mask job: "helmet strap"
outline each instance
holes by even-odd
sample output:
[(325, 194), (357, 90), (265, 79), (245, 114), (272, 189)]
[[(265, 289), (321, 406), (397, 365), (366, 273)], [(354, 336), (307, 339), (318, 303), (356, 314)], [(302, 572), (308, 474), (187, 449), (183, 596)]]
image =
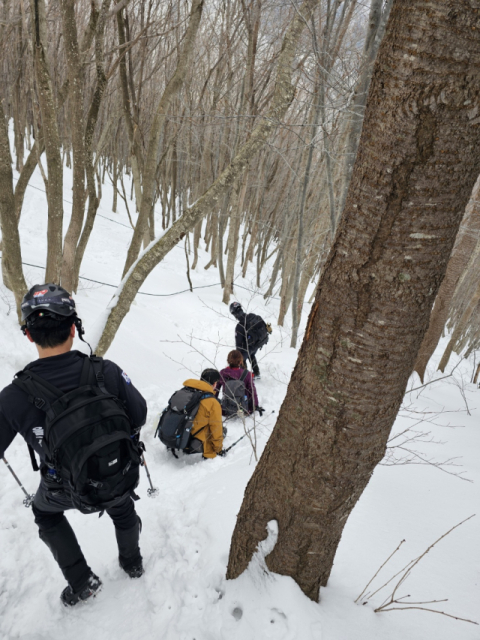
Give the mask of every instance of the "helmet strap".
[(78, 336), (81, 341), (85, 343), (89, 347), (90, 351), (90, 357), (91, 355), (92, 357), (93, 353), (91, 346), (83, 337), (85, 331), (83, 327), (81, 319), (77, 316), (75, 317), (74, 323), (77, 330)]

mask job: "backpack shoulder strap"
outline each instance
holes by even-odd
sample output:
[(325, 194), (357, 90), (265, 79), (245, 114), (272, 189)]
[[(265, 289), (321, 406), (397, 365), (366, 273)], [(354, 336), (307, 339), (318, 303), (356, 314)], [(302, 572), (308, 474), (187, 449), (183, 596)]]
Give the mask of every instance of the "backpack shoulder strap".
[(82, 367), (78, 385), (80, 387), (86, 386), (90, 384), (95, 384), (94, 379), (93, 371), (93, 367), (91, 363), (90, 358), (85, 356), (83, 359)]
[(39, 375), (29, 370), (23, 370), (15, 375), (13, 383), (18, 385), (18, 380), (30, 386), (32, 382), (35, 386), (35, 387), (40, 386), (45, 391), (53, 398), (60, 398), (65, 394), (59, 389)]
[(248, 369), (244, 369), (243, 374), (242, 372), (240, 379), (238, 379), (242, 382), (244, 382), (249, 372)]
[(188, 413), (197, 405), (198, 405), (205, 396), (205, 392), (203, 392), (200, 390), (195, 390), (195, 392), (192, 397), (192, 398), (187, 404), (184, 410), (187, 414)]
[[(218, 398), (216, 398), (215, 394), (211, 392), (202, 392), (202, 395), (200, 399), (200, 403), (203, 399), (212, 398), (213, 398), (219, 402)], [(207, 424), (206, 424), (195, 432), (196, 433), (191, 433), (191, 436), (194, 437), (202, 431), (209, 425)]]
[(103, 358), (96, 356), (85, 357), (84, 367), (82, 371), (82, 378), (81, 382), (83, 382), (83, 376), (85, 372), (85, 380), (84, 384), (88, 384), (88, 380), (89, 380), (91, 372), (93, 368), (94, 382), (101, 390), (105, 394), (110, 395), (105, 385), (105, 380), (103, 372), (104, 361)]
[(50, 404), (64, 395), (59, 389), (45, 380), (40, 376), (30, 371), (22, 371), (17, 373), (12, 383), (21, 389), (27, 394), (28, 399), (36, 408), (45, 412), (50, 419), (54, 418), (55, 414)]
[[(27, 394), (28, 401), (34, 405), (38, 409), (42, 410), (51, 420), (56, 416), (51, 406), (50, 401), (55, 400), (64, 395), (60, 390), (29, 370), (24, 370), (16, 374), (13, 383)], [(27, 443), (30, 458), (33, 470), (39, 472), (39, 467), (35, 457), (35, 453), (31, 445)], [(48, 457), (49, 453), (44, 443), (41, 443)]]

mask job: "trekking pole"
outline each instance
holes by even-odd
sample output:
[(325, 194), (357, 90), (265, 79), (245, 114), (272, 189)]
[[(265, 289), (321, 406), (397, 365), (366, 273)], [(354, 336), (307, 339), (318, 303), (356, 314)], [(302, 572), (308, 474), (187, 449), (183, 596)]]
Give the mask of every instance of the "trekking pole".
[(250, 429), (235, 442), (226, 449), (224, 450), (226, 454), (232, 448), (236, 445), (252, 431), (253, 431), (255, 427), (253, 427)]
[(148, 479), (150, 486), (150, 487), (147, 491), (147, 495), (150, 497), (154, 497), (159, 494), (157, 493), (159, 492), (158, 488), (154, 488), (152, 482), (151, 478), (145, 458), (144, 454), (142, 452), (142, 464), (145, 468)]
[[(224, 450), (226, 454), (232, 448), (235, 446), (252, 431), (256, 428), (256, 425), (255, 425), (250, 429), (236, 441), (226, 449)], [(270, 412), (273, 413), (274, 413), (274, 411)]]
[(21, 482), (17, 476), (8, 462), (4, 456), (2, 459), (8, 468), (18, 484), (24, 493), (26, 497), (23, 501), (24, 507), (29, 507), (32, 505), (35, 495), (36, 494), (28, 494)]

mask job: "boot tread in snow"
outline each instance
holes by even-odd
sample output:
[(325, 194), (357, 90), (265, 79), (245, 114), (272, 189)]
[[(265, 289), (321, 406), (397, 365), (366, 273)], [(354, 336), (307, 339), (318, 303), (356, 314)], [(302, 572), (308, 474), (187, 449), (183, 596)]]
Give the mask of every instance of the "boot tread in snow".
[(120, 567), (126, 572), (129, 577), (133, 579), (137, 579), (141, 577), (145, 572), (145, 570), (142, 563), (140, 561), (140, 564), (129, 567), (123, 567), (120, 561)]
[(60, 597), (62, 602), (66, 607), (76, 605), (79, 601), (85, 602), (93, 596), (94, 597), (99, 593), (102, 587), (102, 582), (95, 574), (91, 573), (85, 585), (78, 591), (74, 592), (71, 586), (69, 585), (63, 590)]

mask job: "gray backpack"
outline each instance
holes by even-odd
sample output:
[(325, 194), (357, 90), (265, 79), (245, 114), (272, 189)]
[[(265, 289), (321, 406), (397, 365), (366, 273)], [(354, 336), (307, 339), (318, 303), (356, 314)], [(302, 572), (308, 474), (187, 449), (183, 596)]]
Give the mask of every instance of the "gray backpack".
[(248, 399), (245, 384), (245, 379), (248, 374), (248, 370), (245, 369), (239, 379), (225, 378), (225, 381), (222, 400), (221, 399), (222, 413), (226, 416), (232, 416), (236, 414), (240, 411), (248, 415)]
[(184, 388), (174, 393), (170, 399), (168, 405), (162, 413), (155, 433), (166, 446), (170, 449), (184, 450), (189, 444), (191, 439), (205, 427), (191, 435), (194, 420), (199, 408), (201, 400), (215, 396), (212, 393), (186, 387)]

